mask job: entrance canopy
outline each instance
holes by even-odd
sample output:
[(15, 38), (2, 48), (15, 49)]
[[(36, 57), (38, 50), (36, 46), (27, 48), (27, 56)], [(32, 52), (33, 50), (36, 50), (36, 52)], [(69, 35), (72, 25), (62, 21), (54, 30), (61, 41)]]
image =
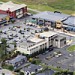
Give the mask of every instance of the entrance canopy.
[(37, 23), (37, 21), (33, 19), (30, 21), (33, 23)]

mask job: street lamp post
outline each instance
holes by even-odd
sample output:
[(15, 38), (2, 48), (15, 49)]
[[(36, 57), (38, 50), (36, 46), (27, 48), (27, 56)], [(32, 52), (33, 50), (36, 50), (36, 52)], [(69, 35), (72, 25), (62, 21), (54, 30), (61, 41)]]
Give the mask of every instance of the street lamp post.
[(25, 25), (27, 20), (25, 17)]

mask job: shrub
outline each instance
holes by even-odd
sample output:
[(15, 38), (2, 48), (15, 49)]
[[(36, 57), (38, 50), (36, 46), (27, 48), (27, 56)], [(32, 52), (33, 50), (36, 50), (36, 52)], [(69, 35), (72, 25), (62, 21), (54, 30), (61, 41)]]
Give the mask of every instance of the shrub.
[(3, 32), (1, 31), (0, 31), (1, 34)]
[(12, 23), (15, 23), (15, 20), (11, 20)]
[(24, 73), (22, 72), (20, 72), (20, 75), (24, 75)]
[(12, 71), (13, 69), (14, 71), (14, 67), (11, 65), (7, 68)]

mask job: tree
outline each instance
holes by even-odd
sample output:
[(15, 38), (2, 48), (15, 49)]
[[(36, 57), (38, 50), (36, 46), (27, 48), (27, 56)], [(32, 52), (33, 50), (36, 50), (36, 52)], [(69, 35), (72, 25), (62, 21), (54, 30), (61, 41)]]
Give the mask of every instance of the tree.
[(4, 49), (5, 54), (4, 52), (5, 56), (7, 53), (7, 48), (6, 50), (7, 44), (7, 40), (4, 38), (2, 38), (1, 41), (2, 42), (1, 47), (3, 51)]
[(46, 27), (45, 29), (44, 27), (44, 31), (48, 31), (50, 30)]
[(1, 39), (2, 44), (6, 44), (7, 42), (8, 41), (4, 38)]
[(4, 60), (3, 59), (4, 52), (0, 46), (0, 61)]
[(2, 73), (2, 75), (5, 75), (5, 73)]
[(15, 23), (15, 20), (11, 20), (12, 23)]
[(24, 75), (24, 73), (22, 72), (20, 72), (20, 75)]
[(16, 42), (13, 42), (15, 49), (16, 47)]
[(23, 29), (26, 30), (26, 28)]
[(10, 64), (8, 69), (12, 71), (14, 70), (14, 67), (11, 65)]
[(19, 30), (19, 33), (22, 33), (22, 30)]
[(66, 71), (60, 71), (62, 72), (57, 72), (53, 75), (73, 75), (73, 72)]
[(0, 31), (1, 34), (3, 32), (1, 31)]
[(32, 64), (36, 64), (36, 61), (34, 60), (31, 61)]

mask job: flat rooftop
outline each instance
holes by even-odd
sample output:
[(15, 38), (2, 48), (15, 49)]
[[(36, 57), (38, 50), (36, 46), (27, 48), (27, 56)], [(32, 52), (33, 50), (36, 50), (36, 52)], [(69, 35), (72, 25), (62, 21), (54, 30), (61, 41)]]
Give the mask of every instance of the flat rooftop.
[(27, 49), (27, 47), (29, 47), (35, 45), (35, 43), (30, 41), (24, 41), (19, 44), (18, 45), (19, 47)]
[(45, 32), (38, 34), (42, 37), (50, 37), (57, 34), (58, 33), (51, 31), (47, 31), (49, 32)]
[(56, 11), (56, 13), (48, 11), (44, 11), (46, 12), (41, 12), (32, 16), (32, 18), (36, 18), (43, 19), (54, 22), (57, 21), (61, 21), (65, 19), (69, 16), (71, 16), (66, 14), (61, 13), (57, 13)]
[(38, 69), (42, 69), (42, 66), (38, 65), (31, 64), (31, 65), (27, 67), (22, 69), (24, 71), (35, 72), (36, 68), (38, 71)]
[(27, 39), (35, 43), (38, 43), (44, 41), (44, 39), (41, 39), (37, 37), (32, 37), (34, 38)]
[(19, 9), (20, 9), (26, 6), (25, 4), (15, 4), (11, 1), (4, 3), (0, 5), (0, 10), (7, 11), (9, 8), (11, 12), (16, 10)]
[(73, 26), (75, 27), (75, 16), (71, 16), (66, 20), (62, 22), (68, 25)]

